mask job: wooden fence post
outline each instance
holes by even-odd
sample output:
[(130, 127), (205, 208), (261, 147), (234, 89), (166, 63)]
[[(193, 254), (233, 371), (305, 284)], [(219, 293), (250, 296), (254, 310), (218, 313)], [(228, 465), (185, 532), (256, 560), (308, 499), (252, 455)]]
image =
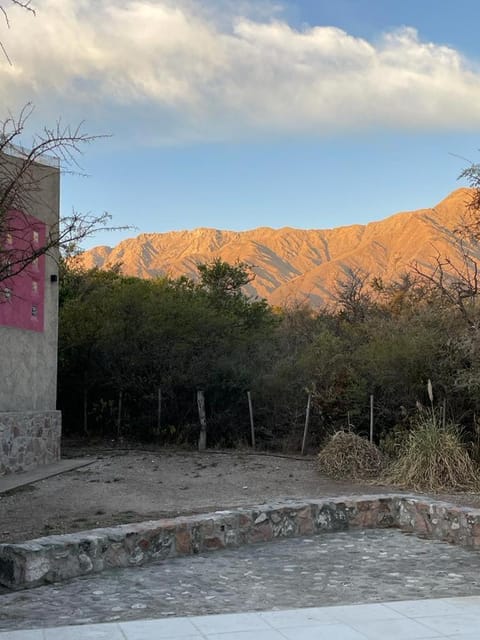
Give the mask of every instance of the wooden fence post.
[(160, 387), (158, 389), (157, 416), (157, 435), (160, 434), (161, 428), (161, 423), (162, 401), (162, 391)]
[(85, 384), (83, 391), (83, 430), (85, 435), (89, 437), (88, 422), (88, 389), (86, 385)]
[(197, 401), (198, 411), (200, 423), (200, 431), (198, 443), (198, 450), (203, 452), (206, 448), (207, 432), (207, 426), (205, 406), (205, 399), (203, 390), (197, 390)]
[(373, 439), (374, 421), (374, 394), (370, 395), (370, 443), (373, 443)]
[(117, 439), (119, 439), (121, 435), (122, 412), (122, 402), (123, 394), (122, 390), (119, 391), (118, 404), (117, 426)]
[(252, 447), (254, 450), (256, 446), (255, 439), (255, 431), (254, 426), (253, 409), (252, 404), (251, 395), (250, 391), (247, 391), (247, 395), (249, 408), (250, 421), (251, 431), (251, 441)]
[(312, 395), (310, 391), (308, 394), (306, 413), (305, 423), (304, 430), (303, 438), (302, 442), (301, 455), (304, 455), (305, 449), (308, 430), (310, 416), (311, 400)]

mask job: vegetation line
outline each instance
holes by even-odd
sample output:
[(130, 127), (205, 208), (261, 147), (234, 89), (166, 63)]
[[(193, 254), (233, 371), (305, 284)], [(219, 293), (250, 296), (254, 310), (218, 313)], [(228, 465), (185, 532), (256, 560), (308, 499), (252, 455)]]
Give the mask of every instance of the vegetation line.
[(241, 449), (233, 450), (227, 450), (221, 451), (212, 449), (201, 452), (178, 448), (170, 448), (161, 450), (154, 448), (140, 448), (133, 446), (131, 448), (125, 447), (98, 448), (94, 447), (94, 452), (90, 455), (95, 455), (95, 453), (113, 453), (118, 452), (141, 453), (161, 453), (159, 454), (170, 453), (190, 456), (193, 454), (204, 455), (209, 454), (232, 455), (255, 457), (256, 456), (279, 458), (294, 460), (305, 462), (311, 461), (315, 458), (312, 456), (295, 456), (286, 454), (252, 451), (245, 451)]

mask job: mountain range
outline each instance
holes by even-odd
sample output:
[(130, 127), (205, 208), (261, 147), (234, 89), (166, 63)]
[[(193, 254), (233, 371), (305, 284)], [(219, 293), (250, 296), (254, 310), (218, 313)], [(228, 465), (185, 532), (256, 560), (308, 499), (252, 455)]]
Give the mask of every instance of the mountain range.
[[(98, 246), (83, 253), (81, 259), (83, 266), (105, 268), (120, 263), (122, 273), (143, 278), (153, 278), (159, 276), (197, 276), (196, 264), (209, 262), (218, 257), (230, 263), (241, 261), (252, 265), (256, 276), (245, 290), (250, 295), (265, 298), (272, 304), (280, 305), (295, 301), (309, 301), (315, 308), (331, 301), (337, 283), (350, 269), (360, 270), (371, 278), (380, 277), (388, 283), (410, 269), (413, 263), (417, 263), (427, 270), (433, 268), (436, 257), (448, 255), (454, 264), (461, 264), (456, 231), (470, 214), (468, 207), (474, 193), (465, 187), (453, 192), (434, 207), (396, 214), (379, 221), (329, 229), (301, 229), (286, 227), (278, 229), (263, 227), (241, 232), (206, 228), (190, 230), (143, 234), (124, 240), (114, 247)], [(480, 259), (480, 251), (473, 245), (467, 248)]]

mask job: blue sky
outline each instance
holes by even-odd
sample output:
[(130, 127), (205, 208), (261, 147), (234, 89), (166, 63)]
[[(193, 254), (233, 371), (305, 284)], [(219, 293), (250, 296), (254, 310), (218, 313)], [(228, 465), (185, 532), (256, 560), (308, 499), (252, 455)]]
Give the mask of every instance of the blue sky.
[(81, 164), (89, 177), (64, 176), (62, 192), (62, 212), (67, 215), (72, 207), (85, 212), (112, 214), (114, 225), (135, 224), (137, 231), (113, 232), (93, 237), (85, 245), (112, 244), (137, 233), (206, 227), (243, 230), (257, 226), (319, 228), (369, 222), (402, 210), (432, 206), (460, 185), (456, 178), (469, 160), (480, 161), (480, 46), (478, 36), (479, 4), (469, 0), (300, 0), (277, 1), (183, 0), (36, 0), (36, 18), (11, 9), (11, 30), (0, 32), (14, 64), (0, 63), (0, 99), (14, 112), (28, 99), (37, 105), (31, 129), (61, 118), (66, 122), (84, 121), (88, 133), (111, 133), (113, 137), (95, 142), (86, 150)]

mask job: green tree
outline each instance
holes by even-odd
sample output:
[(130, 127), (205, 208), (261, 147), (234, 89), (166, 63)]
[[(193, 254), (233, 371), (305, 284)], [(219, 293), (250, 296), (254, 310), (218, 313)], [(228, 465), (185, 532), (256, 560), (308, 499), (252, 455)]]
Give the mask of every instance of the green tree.
[[(231, 419), (236, 410), (237, 399), (241, 398), (261, 364), (261, 344), (267, 341), (275, 320), (268, 306), (264, 301), (250, 301), (242, 292), (234, 295), (225, 292), (227, 302), (219, 304), (219, 293), (210, 291), (185, 278), (174, 280), (163, 278), (150, 281), (124, 277), (116, 270), (106, 273), (93, 270), (82, 272), (67, 268), (62, 281), (61, 297), (62, 301), (60, 342), (62, 399), (68, 404), (71, 400), (71, 389), (87, 389), (89, 407), (96, 405), (109, 408), (118, 404), (122, 392), (122, 422), (125, 432), (140, 434), (140, 424), (149, 420), (145, 407), (152, 405), (152, 400), (159, 388), (169, 404), (166, 419), (178, 427), (196, 422), (192, 395), (198, 387), (205, 390), (211, 415), (216, 416), (217, 432), (230, 440), (235, 438), (237, 419)], [(111, 410), (107, 428), (114, 431), (114, 416)]]

